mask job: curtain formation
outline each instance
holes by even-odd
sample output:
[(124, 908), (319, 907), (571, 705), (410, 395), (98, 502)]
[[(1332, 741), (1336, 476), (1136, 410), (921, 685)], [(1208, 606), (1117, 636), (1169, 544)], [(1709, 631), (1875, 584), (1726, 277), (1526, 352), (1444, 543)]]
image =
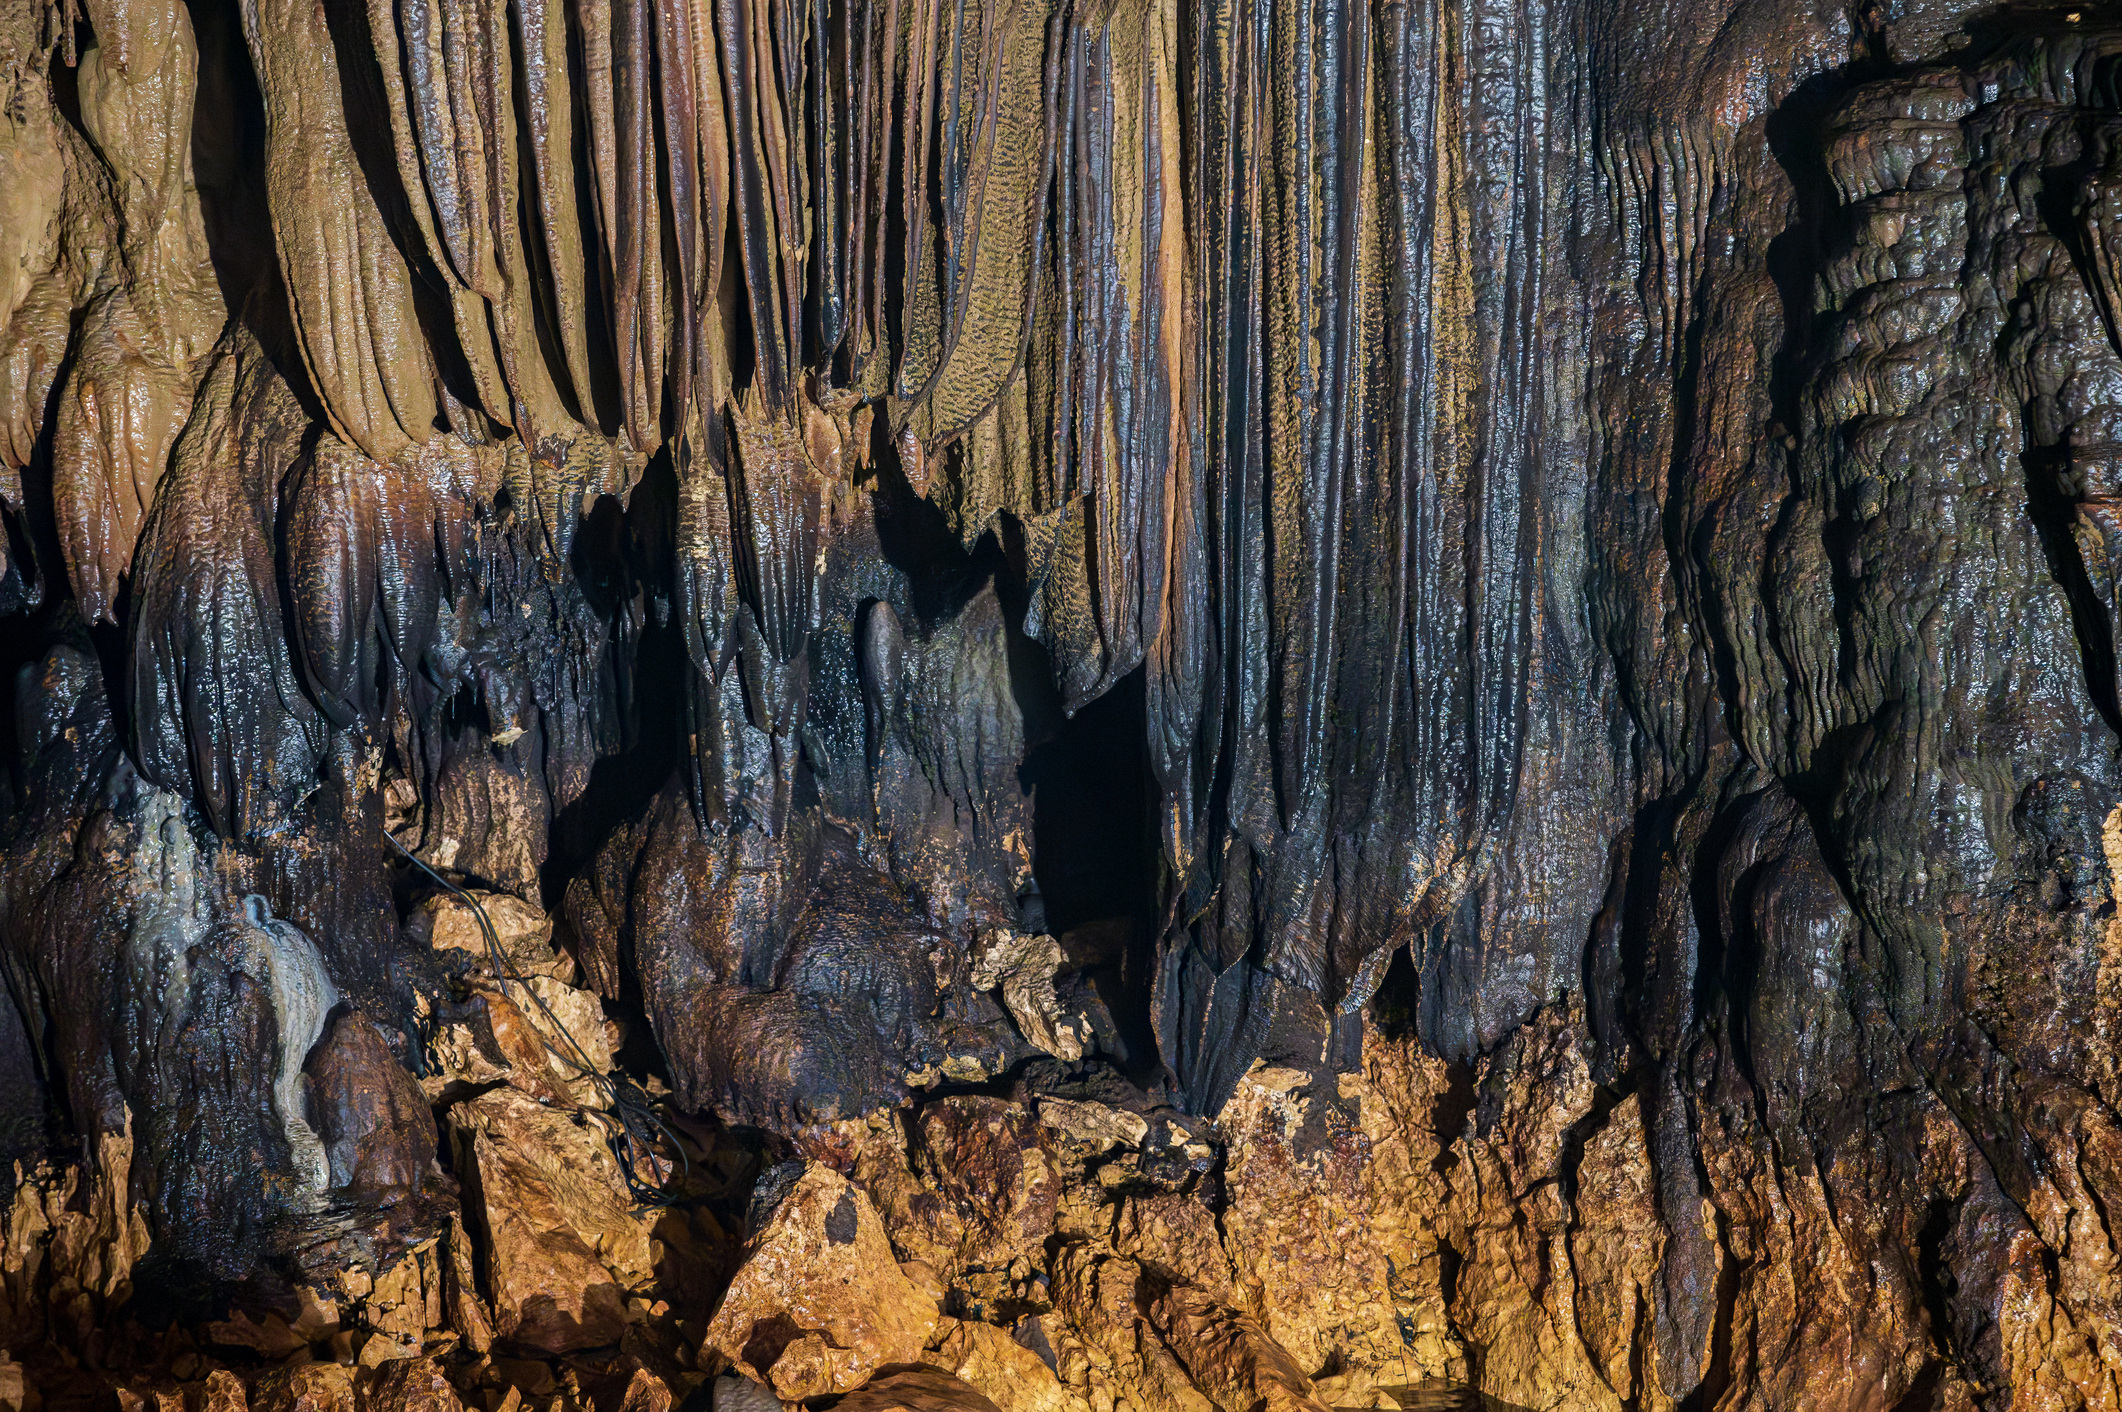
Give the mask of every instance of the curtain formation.
[[(91, 1156), (128, 1254), (296, 1309), (289, 1282), (425, 1246), (499, 1268), (530, 1139), (604, 1165), (596, 1223), (657, 1186), (658, 1123), (712, 1113), (754, 1146), (850, 1172), (901, 1251), (984, 1225), (995, 1181), (952, 1151), (1072, 1152), (1068, 1191), (992, 1262), (954, 1244), (952, 1297), (1077, 1300), (1068, 1327), (1138, 1363), (1200, 1310), (1177, 1272), (1280, 1270), (1228, 1293), (1321, 1369), (1415, 1358), (1538, 1405), (1898, 1405), (2112, 1386), (2112, 1207), (2122, 1184), (2117, 778), (2118, 40), (2096, 8), (1794, 5), (1775, 0), (715, 0), (0, 0), (0, 974), (0, 1162), (63, 1139)], [(605, 1323), (543, 1332), (554, 1352), (615, 1340), (648, 1263), (566, 1239)], [(588, 1043), (549, 1074), (531, 1012), (580, 1018)]]
[[(257, 102), (247, 139), (263, 183), (188, 168), (247, 90), (223, 74), (195, 111), (193, 18), (183, 6), (122, 3), (49, 19), (80, 55), (81, 125), (116, 185), (118, 251), (69, 329), (65, 260), (43, 275), (20, 313), (52, 316), (13, 345), (29, 373), (11, 422), (13, 464), (29, 465), (51, 401), (55, 531), (83, 618), (123, 628), (131, 748), (146, 778), (193, 799), (213, 832), (239, 843), (298, 828), (334, 767), (348, 796), (401, 779), (432, 851), (468, 706), (495, 747), (531, 731), (542, 811), (556, 818), (625, 729), (612, 678), (651, 614), (675, 613), (693, 670), (686, 688), (695, 822), (710, 836), (790, 837), (792, 809), (853, 826), (864, 858), (890, 856), (894, 801), (881, 792), (885, 637), (928, 638), (942, 615), (912, 604), (873, 503), (923, 496), (964, 558), (991, 535), (1009, 557), (1011, 629), (1037, 640), (1054, 702), (1071, 714), (1140, 673), (1162, 958), (1149, 975), (1163, 1055), (1202, 1102), (1229, 1086), (1285, 1014), (1358, 1011), (1390, 951), (1457, 905), (1512, 815), (1540, 539), (1538, 421), (1503, 393), (1538, 376), (1537, 179), (1470, 194), (1465, 164), (1491, 124), (1498, 161), (1545, 119), (1509, 82), (1468, 83), (1468, 46), (1521, 60), (1523, 34), (1468, 35), (1454, 14), (1425, 5), (769, 3), (252, 3), (240, 10)], [(913, 783), (955, 804), (958, 859), (888, 866), (928, 926), (1015, 926), (1030, 879), (1028, 831), (987, 837), (985, 778), (955, 779), (914, 745)], [(675, 507), (626, 609), (599, 615), (571, 587), (586, 515), (667, 474)], [(730, 924), (732, 956), (777, 948), (808, 903), (798, 882)], [(729, 845), (750, 862), (814, 877), (816, 842)], [(975, 709), (963, 695), (907, 718), (915, 735)], [(833, 691), (868, 702), (854, 742)], [(60, 156), (62, 200), (89, 183)]]

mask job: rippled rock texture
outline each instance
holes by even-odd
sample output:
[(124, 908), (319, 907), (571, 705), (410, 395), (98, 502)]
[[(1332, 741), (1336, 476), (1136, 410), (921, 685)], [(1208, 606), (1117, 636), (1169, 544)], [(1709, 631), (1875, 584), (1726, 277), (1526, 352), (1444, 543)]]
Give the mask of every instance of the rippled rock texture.
[(1067, 1412), (1410, 1406), (1443, 1381), (1533, 1409), (2122, 1408), (2122, 658), (2122, 14), (2100, 6), (1779, 0), (0, 0), (0, 1161), (15, 1166), (0, 1252), (0, 1406), (208, 1412), (648, 1412), (779, 1405)]

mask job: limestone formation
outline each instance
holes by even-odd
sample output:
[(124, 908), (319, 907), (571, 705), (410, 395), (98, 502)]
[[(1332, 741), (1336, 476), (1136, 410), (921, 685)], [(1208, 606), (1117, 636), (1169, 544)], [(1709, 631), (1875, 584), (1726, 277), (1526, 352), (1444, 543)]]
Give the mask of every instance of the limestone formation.
[(738, 1270), (705, 1333), (705, 1352), (744, 1375), (767, 1384), (786, 1402), (862, 1388), (880, 1366), (916, 1361), (937, 1321), (937, 1308), (897, 1266), (883, 1223), (863, 1193), (827, 1166), (805, 1164), (771, 1171), (753, 1200), (755, 1230)]
[(740, 1406), (1005, 1412), (1309, 1412), (1484, 1397), (1521, 1409), (2122, 1409), (2122, 13), (2083, 1), (979, 0), (0, 0), (0, 1171), (0, 1412), (708, 1412)]

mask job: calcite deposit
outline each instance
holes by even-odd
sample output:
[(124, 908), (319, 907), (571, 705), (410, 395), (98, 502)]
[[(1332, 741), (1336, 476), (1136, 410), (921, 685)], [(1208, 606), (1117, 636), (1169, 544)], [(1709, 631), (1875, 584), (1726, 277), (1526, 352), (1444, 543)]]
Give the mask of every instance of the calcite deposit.
[(1643, 1412), (2122, 1410), (2122, 11), (2085, 0), (975, 0), (0, 0), (0, 1171), (0, 1412), (944, 1412), (1278, 1412), (1460, 1405)]

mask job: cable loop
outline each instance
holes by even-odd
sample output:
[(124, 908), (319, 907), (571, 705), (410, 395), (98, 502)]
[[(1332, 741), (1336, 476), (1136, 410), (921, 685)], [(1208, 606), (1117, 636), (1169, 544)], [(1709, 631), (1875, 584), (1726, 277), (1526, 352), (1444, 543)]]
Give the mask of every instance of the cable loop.
[(690, 1163), (677, 1133), (656, 1114), (653, 1100), (641, 1087), (623, 1076), (607, 1075), (597, 1070), (577, 1041), (507, 955), (483, 907), (473, 896), (422, 860), (386, 828), (383, 835), (410, 862), (471, 909), (478, 922), (497, 980), (512, 982), (531, 999), (550, 1025), (566, 1042), (571, 1055), (558, 1048), (535, 1023), (532, 1027), (542, 1047), (590, 1084), (602, 1101), (602, 1108), (581, 1107), (598, 1119), (638, 1211), (670, 1208), (678, 1200), (663, 1190), (670, 1180), (644, 1181), (640, 1166), (645, 1159), (651, 1174), (660, 1162), (653, 1149), (659, 1138), (676, 1158), (676, 1170), (690, 1173)]

